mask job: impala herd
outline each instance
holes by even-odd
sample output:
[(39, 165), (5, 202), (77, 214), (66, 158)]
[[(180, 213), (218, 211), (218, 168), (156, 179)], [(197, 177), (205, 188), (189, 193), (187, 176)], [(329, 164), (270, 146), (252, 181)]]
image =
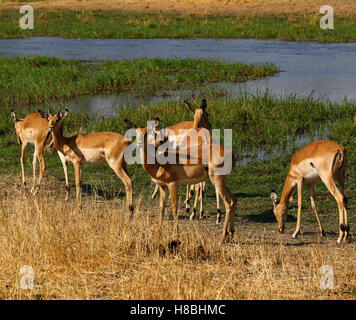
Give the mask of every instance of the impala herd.
[[(207, 102), (203, 98), (200, 108), (196, 108), (187, 101), (184, 102), (194, 114), (194, 121), (184, 121), (158, 131), (159, 118), (154, 119), (154, 131), (147, 127), (138, 127), (132, 121), (125, 119), (126, 127), (136, 132), (136, 143), (142, 166), (156, 185), (152, 198), (160, 191), (159, 214), (159, 225), (163, 219), (167, 200), (169, 195), (174, 219), (173, 235), (178, 235), (178, 210), (177, 187), (180, 183), (187, 186), (185, 209), (190, 212), (189, 202), (195, 193), (195, 200), (190, 219), (196, 218), (198, 201), (200, 201), (199, 216), (203, 216), (203, 195), (208, 177), (216, 189), (217, 213), (217, 225), (221, 220), (220, 196), (224, 202), (226, 213), (220, 243), (233, 239), (235, 214), (237, 202), (234, 196), (226, 185), (225, 180), (235, 166), (235, 159), (232, 150), (214, 141), (211, 132), (212, 127), (208, 119)], [(133, 141), (118, 133), (110, 132), (99, 132), (69, 137), (64, 137), (61, 120), (68, 115), (68, 109), (53, 114), (40, 111), (29, 115), (24, 119), (18, 119), (12, 110), (11, 116), (15, 124), (15, 129), (18, 140), (22, 147), (20, 160), (22, 177), (22, 187), (26, 186), (24, 167), (24, 158), (27, 145), (33, 144), (35, 150), (33, 156), (33, 184), (31, 190), (32, 195), (37, 195), (45, 170), (44, 151), (46, 147), (55, 148), (63, 165), (66, 187), (66, 200), (68, 200), (70, 190), (67, 171), (67, 161), (72, 162), (75, 173), (76, 196), (77, 204), (81, 204), (81, 188), (83, 163), (107, 163), (113, 170), (123, 183), (125, 188), (127, 209), (132, 215), (134, 211), (132, 191), (132, 181), (128, 173), (125, 154)], [(347, 200), (344, 190), (346, 159), (346, 149), (333, 141), (316, 141), (297, 151), (291, 161), (280, 199), (273, 190), (270, 196), (273, 204), (279, 232), (284, 233), (288, 204), (291, 200), (291, 194), (296, 186), (298, 194), (298, 206), (297, 223), (293, 238), (297, 237), (300, 232), (300, 225), (302, 205), (302, 191), (305, 184), (309, 189), (312, 208), (316, 216), (321, 235), (325, 237), (325, 232), (320, 221), (315, 203), (313, 183), (321, 180), (336, 200), (339, 212), (339, 235), (337, 243), (348, 240), (350, 231), (347, 218)], [(176, 161), (164, 163), (149, 160), (150, 156), (149, 147), (151, 143), (157, 153), (155, 157), (162, 156)], [(36, 184), (36, 168), (37, 158), (40, 164), (40, 172)], [(198, 137), (193, 145), (191, 132)], [(227, 166), (228, 171), (218, 170)], [(204, 150), (208, 150), (208, 156), (205, 156)]]

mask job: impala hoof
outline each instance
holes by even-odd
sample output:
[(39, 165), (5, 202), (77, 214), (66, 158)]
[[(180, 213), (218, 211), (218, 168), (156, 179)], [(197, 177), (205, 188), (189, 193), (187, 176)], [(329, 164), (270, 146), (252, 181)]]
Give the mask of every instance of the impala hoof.
[(294, 239), (296, 239), (298, 237), (299, 233), (300, 232), (297, 232), (293, 234), (292, 237)]
[(36, 188), (32, 188), (31, 191), (30, 191), (33, 196), (36, 196), (37, 192), (38, 194), (39, 187), (34, 187)]

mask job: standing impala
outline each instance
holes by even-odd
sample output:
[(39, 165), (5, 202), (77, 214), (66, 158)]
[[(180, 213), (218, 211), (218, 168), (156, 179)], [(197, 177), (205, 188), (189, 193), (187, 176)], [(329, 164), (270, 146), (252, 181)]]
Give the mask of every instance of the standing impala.
[[(188, 101), (184, 101), (187, 106), (194, 115), (194, 121), (188, 121), (180, 122), (174, 125), (164, 128), (164, 137), (173, 144), (173, 148), (178, 149), (181, 141), (184, 140), (185, 132), (186, 132), (192, 129), (204, 128), (211, 131), (212, 127), (208, 118), (208, 114), (206, 110), (207, 106), (207, 102), (204, 98), (201, 103), (200, 108), (196, 108), (189, 103)], [(196, 185), (187, 185), (186, 194), (185, 205), (187, 213), (190, 211), (190, 207), (189, 203), (195, 191), (195, 199), (192, 213), (190, 217), (191, 221), (195, 218), (197, 210), (197, 205), (198, 197), (200, 200), (200, 219), (203, 215), (203, 207), (202, 203), (203, 199), (203, 193), (205, 186), (205, 182), (202, 182)], [(217, 211), (217, 218), (216, 223), (220, 224), (221, 217), (221, 213), (219, 197), (217, 190), (216, 189)], [(159, 186), (157, 184), (154, 191), (151, 197), (154, 198), (158, 191)], [(157, 129), (159, 124), (159, 120), (160, 119), (156, 118), (156, 124), (155, 129), (156, 133), (160, 132)]]
[[(302, 190), (304, 185), (308, 186), (310, 193), (312, 207), (319, 225), (321, 235), (324, 236), (325, 232), (321, 224), (315, 204), (313, 183), (321, 180), (326, 186), (329, 191), (337, 201), (339, 213), (339, 225), (340, 231), (337, 243), (340, 244), (343, 239), (346, 241), (349, 235), (349, 227), (347, 217), (347, 200), (344, 191), (345, 169), (346, 165), (345, 148), (335, 142), (329, 141), (317, 141), (308, 145), (296, 152), (290, 163), (290, 169), (285, 181), (280, 201), (277, 200), (277, 196), (275, 192), (270, 193), (274, 206), (274, 212), (277, 222), (279, 231), (284, 233), (285, 224), (287, 216), (287, 206), (291, 194), (294, 188), (297, 187), (298, 195), (298, 212), (296, 229), (292, 238), (296, 238), (300, 232), (300, 225), (302, 205)], [(334, 183), (336, 178), (338, 186)]]
[[(236, 202), (234, 197), (225, 184), (225, 180), (227, 176), (233, 168), (235, 163), (233, 154), (231, 150), (220, 145), (211, 143), (207, 144), (210, 153), (205, 153), (202, 142), (194, 146), (199, 152), (193, 153), (192, 146), (188, 145), (185, 149), (181, 148), (178, 150), (169, 151), (175, 160), (174, 163), (159, 164), (157, 161), (148, 161), (148, 134), (154, 135), (154, 132), (149, 132), (146, 127), (137, 128), (130, 120), (124, 120), (128, 129), (136, 128), (137, 144), (140, 149), (141, 162), (144, 169), (160, 187), (160, 217), (159, 222), (161, 223), (163, 219), (168, 193), (170, 197), (174, 220), (174, 234), (178, 233), (178, 227), (177, 188), (178, 184), (190, 185), (206, 181), (209, 178), (224, 202), (226, 210), (226, 215), (221, 239), (220, 243), (224, 242), (228, 234), (228, 240), (233, 239)], [(190, 129), (198, 132), (204, 129)], [(207, 132), (207, 137), (211, 138), (210, 132)], [(220, 169), (224, 168), (223, 173)], [(220, 160), (223, 156), (223, 161)]]
[(68, 115), (68, 109), (60, 111), (56, 114), (52, 114), (41, 112), (41, 117), (47, 119), (50, 131), (52, 135), (55, 148), (63, 154), (66, 161), (71, 161), (74, 167), (75, 172), (76, 194), (76, 198), (79, 205), (81, 201), (81, 187), (83, 163), (107, 163), (114, 171), (124, 184), (126, 193), (128, 210), (133, 214), (132, 193), (132, 181), (128, 174), (124, 157), (124, 151), (131, 142), (124, 141), (124, 137), (120, 134), (112, 132), (102, 132), (92, 133), (84, 135), (80, 134), (70, 137), (64, 137), (60, 123), (60, 120)]
[[(44, 149), (52, 143), (52, 137), (49, 131), (48, 122), (39, 115), (43, 111), (39, 110), (38, 112), (32, 113), (23, 119), (18, 119), (16, 116), (14, 111), (11, 112), (11, 116), (15, 124), (15, 129), (19, 144), (21, 144), (21, 155), (20, 160), (22, 176), (22, 187), (26, 186), (24, 167), (24, 160), (27, 144), (33, 144), (35, 149), (33, 156), (33, 185), (31, 191), (35, 196), (38, 191), (45, 171), (44, 153)], [(67, 169), (66, 163), (63, 154), (58, 150), (58, 154), (63, 166), (66, 183), (66, 199), (67, 201), (69, 191)], [(36, 185), (36, 170), (37, 158), (40, 165), (40, 171), (38, 180)]]

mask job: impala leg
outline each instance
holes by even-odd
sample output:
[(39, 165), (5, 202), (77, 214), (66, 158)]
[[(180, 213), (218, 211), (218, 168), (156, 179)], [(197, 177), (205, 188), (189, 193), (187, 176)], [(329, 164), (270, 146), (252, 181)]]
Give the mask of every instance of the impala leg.
[(205, 181), (201, 183), (200, 184), (202, 188), (202, 196), (206, 195), (205, 194), (206, 185), (206, 181)]
[(157, 185), (155, 185), (155, 188), (153, 194), (152, 193), (151, 197), (153, 200), (156, 196), (159, 190), (159, 186)]
[(347, 203), (345, 203), (344, 210), (344, 226), (345, 230), (344, 239), (342, 240), (347, 241), (349, 240), (350, 231), (350, 228), (348, 223), (347, 208)]
[(202, 219), (204, 214), (203, 205), (203, 198), (204, 188), (203, 183), (199, 183), (199, 188), (197, 189), (199, 189), (200, 205), (200, 219)]
[(199, 190), (197, 186), (199, 185), (194, 185), (195, 197), (194, 202), (193, 209), (192, 213), (190, 217), (190, 220), (194, 220), (196, 216), (197, 210), (197, 204), (199, 196)]
[(24, 166), (24, 159), (26, 151), (27, 143), (28, 142), (23, 142), (22, 144), (20, 160), (21, 169), (22, 177), (22, 187), (25, 187), (26, 185), (25, 177)]
[(186, 212), (189, 213), (190, 211), (190, 207), (189, 203), (193, 196), (194, 192), (194, 186), (192, 185), (187, 185), (186, 192), (186, 198), (184, 202), (185, 204)]
[(60, 151), (58, 151), (58, 155), (61, 161), (63, 168), (65, 179), (65, 185), (66, 183), (65, 192), (66, 192), (65, 201), (68, 201), (69, 199), (70, 190), (68, 177), (67, 164), (65, 157)]
[(165, 184), (164, 186), (159, 186), (160, 190), (160, 195), (159, 218), (159, 223), (161, 226), (162, 221), (163, 221), (166, 205), (167, 200), (168, 196), (168, 188)]
[(297, 183), (298, 197), (298, 208), (297, 223), (295, 231), (292, 236), (293, 238), (297, 238), (300, 232), (301, 220), (302, 202), (302, 198), (303, 182), (300, 178)]
[(32, 187), (30, 192), (33, 193), (35, 189), (36, 181), (36, 166), (37, 162), (36, 151), (36, 149), (33, 154), (33, 160), (32, 164), (33, 170), (33, 180)]
[(345, 232), (344, 239), (342, 240), (347, 241), (349, 238), (349, 228), (347, 212), (347, 200), (344, 189), (345, 173), (345, 167), (343, 167), (340, 172), (337, 176), (338, 183), (339, 189), (344, 199), (343, 202), (344, 208), (343, 206), (344, 220), (344, 226)]
[[(334, 197), (338, 205), (339, 215), (339, 224), (340, 222), (339, 237), (336, 243), (340, 244), (344, 237), (346, 232), (344, 216), (347, 216), (346, 201), (347, 203), (346, 197), (344, 196), (336, 185), (334, 179), (332, 175), (328, 176), (323, 175), (325, 176), (321, 176), (321, 178), (324, 183), (329, 191)], [(347, 235), (349, 231), (347, 229)], [(346, 213), (346, 215), (343, 214)]]
[(226, 239), (227, 234), (228, 236), (228, 240), (232, 240), (234, 233), (234, 226), (235, 214), (236, 204), (237, 204), (236, 200), (229, 190), (226, 186), (224, 181), (226, 176), (209, 176), (212, 182), (218, 193), (221, 197), (223, 199), (226, 210), (226, 212), (224, 224), (221, 238), (220, 243), (221, 245)]
[(134, 210), (132, 196), (132, 181), (124, 165), (119, 165), (121, 164), (114, 166), (109, 163), (110, 166), (115, 172), (124, 184), (127, 202), (126, 204), (127, 208), (131, 215), (132, 217)]
[(215, 188), (216, 196), (217, 212), (216, 224), (221, 224), (221, 214), (220, 199), (218, 191)]
[(175, 238), (178, 234), (178, 212), (177, 193), (177, 184), (174, 182), (173, 182), (168, 185), (168, 186), (171, 203), (172, 210), (174, 222), (173, 231), (173, 235)]
[(312, 208), (314, 212), (319, 226), (319, 231), (320, 229), (321, 236), (326, 236), (325, 230), (323, 228), (320, 220), (319, 217), (317, 210), (315, 201), (314, 186), (311, 184), (308, 185), (308, 186), (310, 194), (311, 204)]
[(82, 168), (82, 164), (81, 164), (77, 162), (73, 162), (74, 169), (75, 173), (76, 194), (77, 205), (80, 206), (81, 204), (81, 186)]
[(34, 183), (34, 189), (33, 194), (36, 195), (40, 186), (42, 180), (44, 175), (45, 170), (44, 153), (44, 146), (38, 146), (37, 149), (36, 153), (38, 160), (40, 164), (40, 172), (37, 184), (36, 183), (36, 187)]

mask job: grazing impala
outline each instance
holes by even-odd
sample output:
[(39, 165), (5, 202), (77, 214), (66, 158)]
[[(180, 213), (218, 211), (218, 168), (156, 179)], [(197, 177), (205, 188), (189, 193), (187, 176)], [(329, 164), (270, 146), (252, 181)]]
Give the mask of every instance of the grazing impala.
[[(20, 160), (22, 176), (22, 187), (26, 186), (24, 167), (24, 160), (27, 144), (33, 144), (35, 149), (33, 156), (33, 185), (31, 191), (35, 196), (38, 191), (45, 171), (44, 152), (45, 148), (52, 144), (52, 137), (49, 131), (48, 122), (40, 116), (41, 109), (37, 113), (32, 113), (23, 119), (18, 119), (16, 116), (14, 111), (11, 112), (11, 116), (15, 124), (15, 129), (19, 144), (22, 146)], [(66, 201), (68, 198), (68, 194), (69, 190), (68, 183), (67, 168), (63, 154), (59, 151), (57, 151), (63, 166), (66, 183)], [(36, 185), (36, 170), (37, 158), (40, 165), (40, 171), (38, 180)]]
[(120, 134), (112, 132), (102, 132), (86, 134), (87, 135), (78, 134), (68, 138), (63, 136), (62, 128), (59, 121), (68, 115), (67, 109), (54, 114), (41, 112), (41, 117), (47, 119), (50, 131), (52, 135), (55, 148), (63, 154), (66, 161), (71, 161), (74, 167), (75, 172), (76, 196), (79, 205), (81, 201), (81, 194), (82, 168), (84, 163), (107, 163), (114, 171), (124, 184), (127, 200), (127, 206), (132, 215), (133, 212), (132, 197), (132, 181), (128, 174), (126, 167), (126, 163), (124, 159), (124, 151), (131, 142), (124, 141), (124, 137)]
[[(324, 236), (325, 232), (321, 224), (315, 204), (313, 184), (318, 181), (322, 181), (336, 200), (338, 205), (340, 226), (339, 238), (336, 242), (340, 244), (343, 239), (346, 241), (349, 235), (349, 227), (347, 219), (347, 200), (344, 191), (344, 185), (346, 161), (346, 151), (344, 147), (332, 141), (316, 141), (297, 151), (291, 161), (289, 172), (285, 181), (280, 201), (277, 200), (277, 196), (275, 192), (270, 193), (274, 206), (274, 212), (278, 225), (278, 230), (283, 233), (287, 216), (287, 206), (291, 194), (294, 188), (297, 187), (298, 195), (298, 212), (296, 229), (292, 238), (296, 238), (300, 232), (300, 225), (302, 205), (302, 190), (304, 185), (308, 186), (310, 193), (312, 207), (319, 225), (321, 234)], [(335, 183), (335, 178), (338, 183), (338, 187)]]
[[(160, 164), (156, 161), (147, 161), (148, 157), (148, 135), (154, 135), (154, 132), (150, 132), (146, 127), (137, 128), (131, 121), (125, 120), (127, 128), (136, 128), (137, 144), (140, 149), (141, 162), (144, 169), (160, 187), (160, 223), (164, 215), (168, 193), (170, 197), (174, 220), (174, 233), (178, 233), (177, 184), (191, 185), (206, 181), (209, 178), (223, 200), (226, 208), (226, 215), (221, 240), (221, 244), (225, 239), (228, 234), (228, 240), (232, 239), (234, 232), (234, 223), (236, 200), (225, 184), (225, 179), (234, 167), (234, 157), (231, 150), (220, 145), (211, 143), (206, 145), (210, 153), (205, 153), (203, 149), (203, 144), (194, 145), (199, 152), (193, 153), (191, 145), (184, 149), (180, 146), (179, 150), (168, 151), (175, 160), (175, 163)], [(204, 129), (190, 129), (198, 132)], [(208, 131), (206, 136), (211, 137)], [(220, 170), (222, 167), (224, 171)]]

